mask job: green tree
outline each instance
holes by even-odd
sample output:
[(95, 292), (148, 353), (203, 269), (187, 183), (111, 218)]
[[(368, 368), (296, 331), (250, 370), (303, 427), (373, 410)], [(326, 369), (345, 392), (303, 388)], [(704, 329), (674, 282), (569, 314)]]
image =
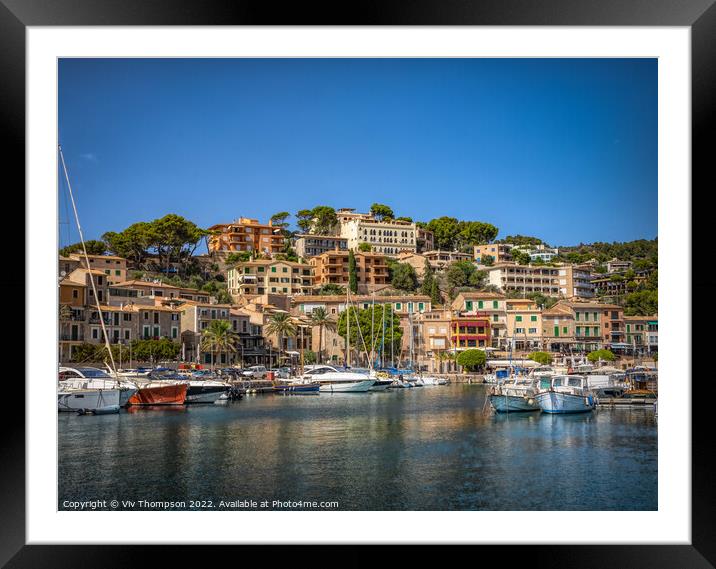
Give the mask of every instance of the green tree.
[[(359, 309), (352, 307), (342, 312), (338, 321), (337, 332), (345, 341), (347, 337), (347, 322), (350, 317), (350, 342), (352, 350), (360, 352), (374, 353), (379, 354), (384, 345), (385, 354), (400, 354), (403, 331), (400, 322), (399, 316), (395, 314), (390, 304), (376, 304), (365, 309)], [(385, 322), (385, 332), (383, 332), (383, 322)]]
[(297, 225), (303, 233), (309, 233), (311, 229), (313, 217), (313, 211), (308, 209), (304, 209), (298, 211), (295, 215), (297, 221)]
[(174, 261), (182, 263), (192, 256), (202, 238), (208, 235), (208, 231), (201, 229), (192, 222), (176, 214), (168, 214), (151, 222), (150, 232), (151, 240), (151, 247), (155, 249), (160, 259), (164, 259), (167, 272), (169, 272), (170, 263)]
[(489, 255), (483, 255), (481, 258), (481, 264), (490, 267), (494, 265), (494, 261), (495, 259), (493, 256)]
[(438, 284), (437, 279), (433, 279), (430, 292), (431, 302), (433, 306), (443, 303), (443, 299)]
[(396, 217), (396, 221), (404, 221), (412, 224), (413, 220), (411, 217), (406, 216)]
[(615, 360), (615, 355), (610, 350), (602, 349), (593, 351), (588, 354), (587, 358), (590, 362), (594, 363), (600, 360), (605, 361), (611, 362)]
[(519, 234), (517, 235), (509, 235), (499, 241), (502, 243), (507, 243), (519, 246), (536, 246), (542, 244), (546, 244), (539, 238), (531, 236), (524, 236)]
[(514, 261), (521, 265), (527, 265), (531, 263), (531, 258), (529, 254), (523, 251), (519, 250), (513, 249), (510, 254), (511, 254), (513, 261)]
[(290, 216), (290, 212), (280, 212), (275, 214), (271, 216), (270, 221), (273, 226), (285, 230), (291, 225), (286, 221)]
[(201, 348), (204, 351), (209, 351), (211, 354), (211, 362), (212, 370), (214, 367), (214, 353), (221, 353), (236, 352), (237, 346), (239, 342), (239, 336), (231, 328), (231, 322), (224, 320), (212, 320), (207, 328), (202, 331)]
[(283, 339), (286, 337), (294, 337), (296, 334), (297, 328), (290, 314), (283, 312), (275, 312), (269, 318), (268, 323), (264, 328), (266, 335), (275, 335), (278, 337), (279, 353), (279, 360), (283, 349)]
[(358, 246), (358, 251), (363, 252), (370, 252), (372, 251), (372, 247), (369, 243), (361, 242)]
[(498, 233), (498, 228), (491, 224), (477, 221), (459, 221), (458, 226), (457, 241), (459, 247), (477, 245), (489, 243), (495, 239)]
[(357, 293), (358, 288), (357, 269), (355, 255), (351, 249), (349, 252), (349, 288), (352, 293)]
[(328, 283), (324, 285), (317, 291), (319, 295), (345, 295), (346, 291), (344, 287), (334, 283)]
[(459, 353), (457, 357), (457, 364), (467, 371), (476, 371), (484, 366), (486, 362), (486, 355), (485, 351), (477, 349), (468, 349)]
[[(135, 340), (131, 342), (132, 358), (137, 361), (144, 362), (162, 360), (171, 360), (176, 358), (180, 351), (181, 347), (178, 342), (174, 342), (167, 338), (155, 339), (149, 338)], [(125, 358), (128, 356), (128, 352), (123, 352)]]
[(407, 263), (398, 263), (395, 267), (392, 273), (391, 284), (394, 288), (408, 292), (412, 292), (416, 290), (418, 282), (416, 271), (413, 266)]
[[(88, 255), (104, 255), (107, 251), (107, 246), (103, 241), (93, 240), (84, 241)], [(59, 254), (65, 257), (72, 253), (83, 253), (82, 243), (78, 242), (67, 246), (59, 250)]]
[(334, 208), (327, 206), (317, 206), (312, 211), (312, 217), (314, 221), (313, 232), (317, 234), (326, 234), (331, 233), (338, 222), (338, 219)]
[(328, 313), (325, 308), (322, 307), (314, 308), (311, 314), (311, 327), (318, 327), (319, 331), (319, 342), (318, 346), (319, 362), (323, 363), (323, 354), (324, 350), (323, 346), (324, 330), (335, 330), (336, 326), (336, 322), (331, 317)]
[(225, 263), (228, 265), (234, 265), (241, 262), (246, 262), (251, 260), (251, 251), (241, 251), (239, 252), (232, 252), (228, 254), (225, 259)]
[(394, 219), (394, 212), (389, 206), (382, 204), (377, 203), (373, 203), (370, 209), (370, 212), (376, 219), (381, 220)]
[(316, 353), (311, 350), (305, 350), (303, 356), (304, 360), (304, 364), (309, 365), (311, 365), (317, 363), (317, 358)]
[(652, 315), (658, 313), (658, 290), (642, 290), (627, 294), (624, 300), (624, 311), (626, 315), (633, 316), (637, 315), (642, 316)]
[(542, 365), (549, 365), (552, 363), (553, 359), (551, 354), (547, 352), (539, 351), (529, 353), (528, 358)]
[(421, 286), (421, 293), (425, 295), (430, 295), (432, 290), (433, 283), (435, 279), (434, 269), (427, 259), (425, 259), (423, 274), (423, 280)]
[(452, 251), (455, 248), (459, 231), (459, 223), (457, 219), (452, 217), (445, 216), (431, 220), (428, 224), (426, 228), (434, 234), (434, 244), (437, 249)]
[(473, 263), (469, 261), (455, 261), (448, 266), (445, 275), (449, 289), (454, 292), (455, 289), (463, 287), (478, 288), (484, 284), (486, 276), (485, 271), (479, 271)]

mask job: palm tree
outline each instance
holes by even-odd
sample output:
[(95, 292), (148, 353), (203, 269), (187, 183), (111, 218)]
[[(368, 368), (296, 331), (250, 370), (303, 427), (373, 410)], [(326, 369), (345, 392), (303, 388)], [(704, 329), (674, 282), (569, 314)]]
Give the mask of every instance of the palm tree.
[(212, 371), (214, 367), (214, 352), (235, 352), (237, 343), (239, 342), (239, 337), (231, 328), (230, 322), (225, 320), (212, 320), (209, 325), (202, 333), (201, 346), (202, 350), (210, 351), (211, 355)]
[(311, 316), (311, 326), (314, 327), (319, 326), (319, 343), (318, 347), (319, 359), (319, 363), (322, 363), (323, 353), (323, 335), (324, 329), (329, 330), (335, 330), (336, 326), (336, 322), (334, 321), (323, 307), (318, 307), (313, 310)]
[(292, 317), (287, 312), (275, 312), (270, 316), (269, 321), (265, 329), (266, 334), (270, 335), (275, 334), (278, 336), (279, 352), (279, 362), (281, 358), (281, 351), (283, 347), (283, 340), (284, 336), (296, 336), (296, 325)]

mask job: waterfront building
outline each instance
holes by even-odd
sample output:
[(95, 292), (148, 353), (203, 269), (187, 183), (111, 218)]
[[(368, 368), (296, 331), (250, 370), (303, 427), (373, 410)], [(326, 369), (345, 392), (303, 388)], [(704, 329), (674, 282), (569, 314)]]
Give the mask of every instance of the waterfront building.
[(126, 281), (127, 277), (127, 259), (118, 256), (108, 255), (87, 255), (89, 262), (89, 267), (83, 253), (71, 253), (68, 258), (76, 262), (82, 267), (97, 270), (105, 274), (107, 279), (110, 283), (114, 283)]
[(542, 308), (533, 299), (519, 299), (509, 298), (505, 300), (507, 329), (506, 332), (507, 339), (514, 339), (516, 350), (532, 351), (540, 349), (542, 345)]
[(513, 244), (501, 243), (490, 243), (492, 244), (476, 245), (473, 249), (473, 256), (476, 263), (480, 264), (484, 264), (484, 257), (488, 256), (492, 258), (493, 264), (498, 264), (512, 261), (511, 251), (513, 247)]
[(559, 267), (558, 271), (559, 279), (559, 294), (569, 299), (575, 298), (592, 299), (595, 295), (595, 288), (592, 279), (591, 269), (587, 266), (566, 264)]
[(625, 328), (625, 341), (637, 354), (651, 353), (658, 350), (658, 318), (655, 314), (651, 316), (624, 316)]
[(310, 294), (312, 290), (313, 278), (313, 267), (309, 264), (286, 261), (260, 259), (252, 261), (241, 262), (227, 271), (227, 282), (228, 292), (234, 297), (260, 295), (271, 293), (291, 295)]
[[(331, 251), (311, 258), (309, 262), (313, 270), (313, 287), (320, 287), (330, 283), (345, 287), (349, 286), (349, 251)], [(385, 256), (381, 254), (356, 251), (354, 253), (356, 264), (356, 273), (359, 293), (370, 293), (388, 285), (388, 268)]]
[(453, 317), (453, 311), (448, 309), (426, 311), (418, 318), (421, 328), (419, 336), (421, 340), (418, 353), (418, 360), (421, 368), (429, 372), (440, 373), (446, 373), (455, 370), (454, 358), (448, 357), (453, 354), (455, 348), (452, 341), (451, 324)]
[(208, 237), (208, 246), (209, 252), (237, 252), (246, 251), (269, 255), (282, 252), (284, 247), (284, 236), (281, 228), (273, 226), (271, 221), (266, 224), (259, 223), (257, 219), (241, 217), (231, 223), (214, 225), (208, 228), (213, 234)]
[(308, 258), (322, 254), (331, 251), (348, 251), (348, 241), (345, 237), (326, 235), (320, 235), (302, 234), (297, 236), (294, 245), (294, 249), (297, 255), (302, 258)]
[(376, 220), (373, 215), (356, 213), (348, 208), (337, 211), (340, 235), (347, 239), (348, 248), (356, 250), (363, 243), (370, 245), (373, 252), (391, 256), (396, 255), (402, 251), (417, 252), (417, 227), (415, 223), (400, 220)]
[(503, 291), (517, 291), (524, 294), (537, 292), (550, 296), (559, 296), (559, 271), (557, 267), (548, 267), (536, 265), (519, 265), (515, 263), (500, 263), (483, 269), (488, 273), (488, 283)]
[(468, 315), (477, 315), (486, 317), (490, 322), (489, 338), (490, 342), (486, 347), (502, 348), (506, 347), (508, 342), (507, 331), (506, 299), (505, 295), (496, 293), (475, 291), (476, 292), (462, 292), (458, 294), (451, 304), (452, 310)]
[(559, 352), (566, 354), (570, 352), (572, 346), (575, 342), (575, 319), (574, 312), (567, 306), (561, 303), (558, 303), (551, 307), (542, 311), (542, 345), (544, 350)]

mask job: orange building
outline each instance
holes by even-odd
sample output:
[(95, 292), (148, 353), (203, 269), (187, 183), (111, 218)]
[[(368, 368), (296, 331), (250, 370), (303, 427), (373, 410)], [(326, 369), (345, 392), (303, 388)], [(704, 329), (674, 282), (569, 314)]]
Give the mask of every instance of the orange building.
[(263, 254), (272, 254), (282, 252), (284, 245), (284, 237), (280, 228), (272, 225), (271, 221), (267, 224), (261, 224), (255, 219), (241, 217), (231, 224), (219, 224), (211, 226), (208, 230), (215, 233), (209, 237), (208, 246), (210, 252), (239, 252), (243, 251), (256, 252)]
[[(349, 286), (349, 251), (330, 251), (311, 258), (309, 262), (313, 269), (314, 286), (322, 286), (328, 284), (335, 284), (345, 287)], [(385, 256), (380, 254), (364, 252), (355, 252), (358, 293), (370, 293), (377, 289), (388, 285), (388, 268)]]

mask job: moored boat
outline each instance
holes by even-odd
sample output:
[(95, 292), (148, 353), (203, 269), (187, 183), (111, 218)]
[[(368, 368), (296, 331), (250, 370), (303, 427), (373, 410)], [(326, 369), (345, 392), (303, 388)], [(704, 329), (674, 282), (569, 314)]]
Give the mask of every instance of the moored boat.
[(120, 391), (118, 388), (102, 389), (83, 389), (61, 388), (58, 391), (58, 411), (63, 412), (74, 412), (98, 414), (118, 413), (120, 409)]
[(106, 392), (116, 388), (119, 392), (118, 406), (123, 407), (126, 405), (128, 400), (138, 389), (134, 383), (124, 380), (115, 379), (100, 369), (91, 367), (74, 367), (64, 366), (59, 368), (59, 383), (58, 398), (60, 391), (64, 393), (80, 390), (84, 392), (83, 396), (77, 399), (87, 399), (87, 403), (91, 397), (86, 392), (92, 390), (98, 390)]
[(181, 405), (185, 404), (189, 383), (161, 382), (150, 382), (145, 384), (140, 384), (137, 392), (129, 398), (128, 405), (154, 406), (157, 405)]
[(315, 365), (311, 366), (306, 366), (306, 370), (301, 379), (319, 383), (319, 391), (324, 392), (336, 393), (339, 392), (349, 393), (367, 392), (375, 383), (376, 379), (372, 378), (367, 374), (349, 371), (340, 371), (332, 366), (322, 365)]
[(535, 399), (543, 412), (548, 413), (560, 414), (590, 412), (595, 408), (597, 401), (592, 391), (587, 388), (587, 378), (579, 375), (560, 375), (552, 377), (549, 389), (537, 393)]
[(488, 397), (491, 405), (495, 411), (499, 413), (540, 411), (540, 407), (535, 398), (539, 383), (539, 378), (520, 376), (515, 376), (509, 380), (494, 387)]

